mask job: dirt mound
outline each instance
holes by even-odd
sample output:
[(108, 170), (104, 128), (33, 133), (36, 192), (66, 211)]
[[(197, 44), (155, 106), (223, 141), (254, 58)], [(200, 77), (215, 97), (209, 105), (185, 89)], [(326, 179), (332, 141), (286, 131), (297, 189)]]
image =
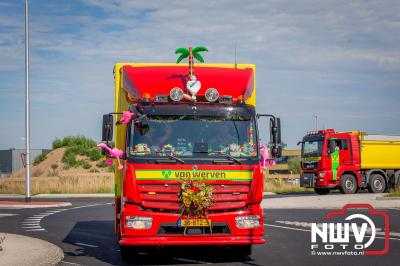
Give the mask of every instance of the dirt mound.
[[(88, 169), (84, 169), (82, 166), (74, 167), (70, 167), (65, 163), (62, 160), (65, 150), (65, 148), (58, 148), (48, 153), (45, 159), (37, 165), (31, 164), (31, 177), (56, 177), (73, 176), (77, 177), (92, 176), (102, 174), (113, 175), (108, 171), (108, 167), (97, 167), (96, 165), (100, 161), (91, 161), (84, 156), (79, 156), (78, 160), (79, 159), (85, 159), (92, 167)], [(20, 178), (25, 176), (25, 168), (12, 174), (11, 177)]]

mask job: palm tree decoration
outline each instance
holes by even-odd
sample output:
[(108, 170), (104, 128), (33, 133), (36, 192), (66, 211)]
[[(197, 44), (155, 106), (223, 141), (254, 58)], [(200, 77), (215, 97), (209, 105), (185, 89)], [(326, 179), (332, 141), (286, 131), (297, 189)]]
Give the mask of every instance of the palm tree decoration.
[(201, 55), (200, 52), (204, 52), (209, 50), (205, 47), (201, 46), (197, 46), (193, 50), (192, 47), (186, 48), (180, 48), (176, 49), (175, 53), (178, 54), (182, 54), (178, 57), (177, 61), (177, 65), (179, 63), (184, 59), (188, 57), (189, 61), (189, 80), (190, 78), (191, 80), (194, 75), (193, 66), (194, 66), (193, 57), (197, 59), (199, 62), (204, 63), (204, 59)]

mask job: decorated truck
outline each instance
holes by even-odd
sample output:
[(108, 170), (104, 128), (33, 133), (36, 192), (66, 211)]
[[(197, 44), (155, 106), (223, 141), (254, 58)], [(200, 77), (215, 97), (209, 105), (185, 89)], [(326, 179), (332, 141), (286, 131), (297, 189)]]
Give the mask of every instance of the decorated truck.
[(337, 132), (333, 129), (327, 129), (308, 133), (302, 140), (301, 167), (302, 171), (300, 179), (300, 185), (304, 187), (313, 187), (316, 193), (323, 195), (329, 193), (331, 189), (339, 188), (340, 192), (347, 194), (355, 193), (360, 189), (368, 189), (368, 191), (375, 193), (381, 193), (386, 191), (392, 186), (398, 186), (400, 181), (400, 135), (385, 135), (369, 134), (358, 131), (344, 132)]
[[(123, 256), (130, 255), (136, 248), (148, 246), (185, 245), (229, 245), (239, 254), (251, 254), (251, 244), (264, 244), (263, 234), (264, 230), (263, 211), (260, 205), (263, 197), (263, 169), (271, 162), (271, 158), (280, 154), (280, 120), (273, 115), (256, 113), (255, 66), (250, 64), (198, 64), (194, 67), (194, 59), (204, 62), (200, 52), (208, 50), (202, 46), (191, 49), (180, 48), (175, 51), (180, 54), (178, 62), (189, 57), (189, 67), (172, 63), (117, 63), (114, 68), (115, 86), (115, 111), (103, 116), (102, 146), (109, 157), (115, 157), (115, 231)], [(270, 133), (270, 142), (265, 146), (260, 146), (258, 120), (268, 118), (265, 131)], [(115, 147), (110, 146), (114, 138)]]

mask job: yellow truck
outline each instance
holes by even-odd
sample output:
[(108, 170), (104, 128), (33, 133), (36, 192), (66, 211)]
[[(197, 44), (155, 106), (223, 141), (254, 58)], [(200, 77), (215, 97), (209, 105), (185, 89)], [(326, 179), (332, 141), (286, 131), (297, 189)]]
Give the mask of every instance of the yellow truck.
[(371, 192), (376, 193), (380, 193), (384, 192), (391, 186), (398, 186), (400, 182), (400, 135), (385, 135), (369, 134), (358, 131), (344, 132), (337, 132), (333, 129), (327, 129), (308, 133), (300, 143), (302, 143), (301, 163), (302, 173), (300, 179), (301, 186), (306, 187), (313, 187), (318, 194), (327, 194), (332, 189), (339, 188), (342, 193), (348, 194), (357, 192), (360, 189), (367, 189)]

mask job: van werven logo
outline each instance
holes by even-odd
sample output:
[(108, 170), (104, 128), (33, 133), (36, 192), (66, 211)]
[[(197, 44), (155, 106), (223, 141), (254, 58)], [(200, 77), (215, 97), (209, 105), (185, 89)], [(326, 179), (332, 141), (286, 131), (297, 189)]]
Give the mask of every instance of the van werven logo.
[(162, 174), (163, 178), (167, 179), (171, 176), (172, 172), (171, 170), (162, 170)]
[[(326, 217), (327, 221), (336, 218), (343, 222), (331, 223), (324, 223), (320, 224), (312, 223), (311, 228), (311, 255), (385, 255), (389, 250), (389, 217), (387, 213), (383, 211), (377, 211), (369, 204), (347, 204), (340, 210), (330, 212)], [(375, 243), (377, 229), (372, 217), (379, 219), (383, 218), (385, 234), (384, 245), (382, 249), (371, 248), (371, 245)], [(369, 211), (366, 215), (360, 213), (348, 214), (348, 209), (368, 209)]]

